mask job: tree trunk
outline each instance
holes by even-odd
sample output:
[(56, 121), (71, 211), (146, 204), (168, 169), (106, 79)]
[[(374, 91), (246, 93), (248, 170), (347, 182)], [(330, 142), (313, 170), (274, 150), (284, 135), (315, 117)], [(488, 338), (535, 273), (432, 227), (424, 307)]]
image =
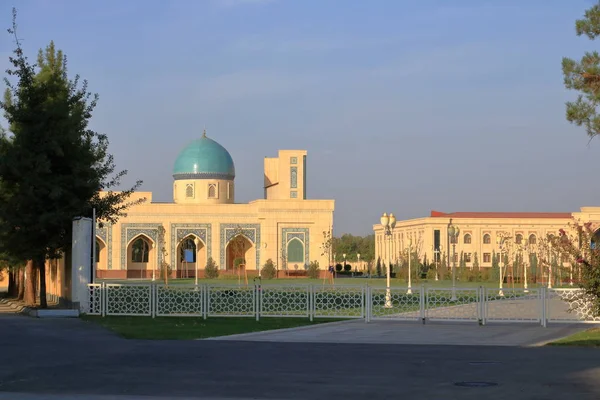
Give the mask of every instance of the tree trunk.
[(36, 270), (39, 271), (39, 275), (40, 307), (44, 309), (47, 308), (46, 287), (46, 270), (45, 257), (41, 257), (36, 260)]
[(36, 275), (33, 261), (28, 259), (26, 266), (25, 275), (26, 273), (25, 284), (25, 289), (24, 300), (26, 305), (31, 306), (35, 306), (36, 293), (35, 292)]
[(17, 288), (16, 287), (16, 272), (13, 268), (8, 271), (8, 289), (7, 289), (9, 297), (16, 297)]
[(17, 300), (21, 301), (24, 300), (25, 284), (25, 269), (22, 267), (18, 269), (17, 276)]

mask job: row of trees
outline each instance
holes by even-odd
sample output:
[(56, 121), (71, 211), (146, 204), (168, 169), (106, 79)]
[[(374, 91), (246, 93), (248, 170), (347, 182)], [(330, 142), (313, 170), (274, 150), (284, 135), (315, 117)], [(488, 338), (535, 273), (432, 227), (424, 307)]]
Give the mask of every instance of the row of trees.
[(0, 106), (9, 125), (0, 131), (0, 252), (3, 268), (8, 271), (10, 293), (24, 299), (31, 305), (35, 304), (36, 285), (39, 281), (40, 307), (47, 307), (45, 293), (46, 261), (63, 257), (71, 247), (73, 218), (79, 216), (91, 217), (93, 208), (99, 220), (116, 222), (133, 203), (129, 201), (131, 195), (141, 184), (141, 180), (128, 189), (118, 192), (114, 191), (128, 171), (117, 171), (112, 156), (108, 151), (109, 142), (106, 135), (94, 131), (88, 126), (99, 97), (87, 91), (87, 82), (78, 76), (70, 79), (67, 72), (67, 56), (51, 42), (45, 49), (38, 50), (37, 63), (31, 64), (25, 54), (18, 36), (16, 19), (17, 13), (13, 8), (13, 23), (8, 32), (14, 38), (15, 46), (5, 80), (6, 90)]

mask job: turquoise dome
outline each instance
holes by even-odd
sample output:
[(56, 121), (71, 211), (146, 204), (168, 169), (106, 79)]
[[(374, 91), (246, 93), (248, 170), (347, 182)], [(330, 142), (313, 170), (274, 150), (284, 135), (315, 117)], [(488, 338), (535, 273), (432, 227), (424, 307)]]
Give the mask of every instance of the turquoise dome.
[(186, 179), (214, 179), (233, 180), (235, 177), (235, 168), (233, 160), (230, 154), (225, 148), (215, 141), (207, 137), (205, 132), (200, 139), (195, 140), (186, 146), (179, 154), (175, 162), (173, 172), (173, 176), (175, 180)]

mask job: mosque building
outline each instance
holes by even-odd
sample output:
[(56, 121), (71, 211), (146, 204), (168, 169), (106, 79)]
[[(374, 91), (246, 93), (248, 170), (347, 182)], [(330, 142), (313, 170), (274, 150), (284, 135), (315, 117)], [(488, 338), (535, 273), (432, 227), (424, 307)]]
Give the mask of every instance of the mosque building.
[(106, 279), (151, 278), (157, 274), (164, 254), (164, 261), (171, 265), (171, 277), (202, 277), (208, 260), (212, 258), (221, 271), (233, 271), (235, 260), (241, 257), (249, 274), (258, 271), (268, 259), (272, 260), (279, 271), (296, 271), (301, 276), (311, 261), (318, 261), (322, 270), (326, 269), (327, 257), (322, 255), (323, 232), (331, 229), (333, 222), (334, 200), (314, 200), (307, 197), (307, 152), (303, 150), (280, 150), (277, 158), (264, 158), (264, 198), (245, 203), (235, 203), (235, 164), (228, 151), (205, 133), (184, 147), (175, 161), (173, 171), (173, 202), (165, 203), (152, 202), (152, 192), (136, 192), (131, 199), (146, 198), (146, 201), (129, 209), (126, 216), (113, 225), (98, 223), (96, 231), (96, 277)]

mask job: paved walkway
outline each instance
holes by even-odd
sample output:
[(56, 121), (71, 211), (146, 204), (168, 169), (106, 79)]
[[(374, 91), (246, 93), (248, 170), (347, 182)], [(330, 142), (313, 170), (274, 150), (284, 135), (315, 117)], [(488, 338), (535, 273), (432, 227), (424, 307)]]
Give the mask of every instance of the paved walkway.
[(589, 328), (586, 324), (557, 324), (544, 328), (538, 325), (521, 323), (505, 324), (489, 324), (485, 326), (480, 326), (475, 323), (457, 323), (429, 322), (425, 325), (415, 322), (391, 321), (374, 321), (367, 324), (361, 320), (356, 320), (275, 331), (260, 332), (207, 339), (205, 340), (238, 341), (328, 343), (369, 344), (453, 345), (476, 346), (538, 346)]

